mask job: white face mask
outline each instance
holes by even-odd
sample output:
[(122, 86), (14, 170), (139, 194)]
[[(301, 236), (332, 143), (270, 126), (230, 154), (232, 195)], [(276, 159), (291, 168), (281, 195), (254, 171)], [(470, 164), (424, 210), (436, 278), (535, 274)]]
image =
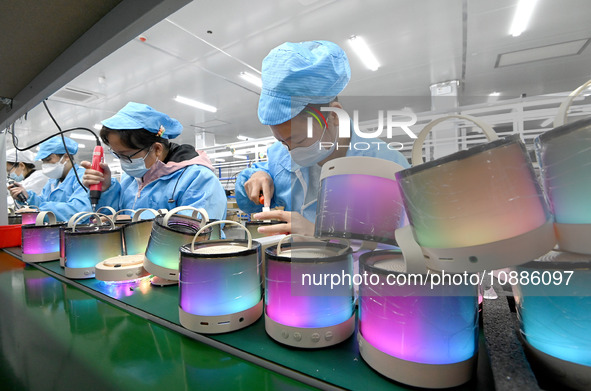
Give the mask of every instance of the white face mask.
[(330, 148), (326, 149), (321, 146), (321, 141), (326, 131), (326, 126), (320, 138), (312, 144), (306, 147), (297, 147), (289, 151), (292, 160), (298, 165), (304, 167), (309, 167), (314, 165), (325, 159), (331, 155), (335, 149), (336, 145), (336, 136)]
[(63, 156), (61, 160), (56, 163), (42, 163), (42, 173), (48, 177), (52, 179), (59, 179), (62, 177), (64, 169), (66, 163), (62, 162)]

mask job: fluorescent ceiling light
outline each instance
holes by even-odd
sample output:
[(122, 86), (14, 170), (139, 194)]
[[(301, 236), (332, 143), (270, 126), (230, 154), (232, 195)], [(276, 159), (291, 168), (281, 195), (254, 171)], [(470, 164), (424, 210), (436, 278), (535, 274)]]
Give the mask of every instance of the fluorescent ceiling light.
[(246, 141), (250, 139), (247, 136), (239, 135), (236, 137), (240, 140)]
[(260, 88), (262, 88), (262, 79), (259, 77), (251, 74), (247, 72), (240, 72), (240, 77), (246, 81)]
[(349, 42), (352, 48), (356, 53), (367, 68), (373, 71), (376, 71), (380, 65), (363, 38), (355, 35), (349, 38)]
[(495, 92), (497, 91), (490, 93), (489, 96), (492, 97), (496, 97), (500, 96), (500, 92)]
[(86, 140), (96, 140), (96, 137), (89, 134), (83, 134), (75, 133), (71, 133), (69, 136), (69, 137), (77, 139)]
[(497, 59), (496, 67), (500, 67), (525, 63), (542, 60), (566, 56), (580, 54), (585, 49), (588, 44), (590, 39), (582, 39), (578, 40), (566, 42), (518, 51), (500, 54)]
[(249, 159), (245, 156), (241, 155), (233, 155), (234, 158), (244, 160)]
[(99, 130), (100, 131), (102, 129), (103, 125), (99, 123), (95, 124), (94, 123), (93, 127), (95, 130)]
[(514, 15), (513, 21), (510, 28), (509, 34), (515, 37), (519, 36), (526, 28), (533, 13), (534, 8), (538, 0), (520, 0), (517, 6), (516, 11)]
[(217, 162), (225, 162), (225, 159), (221, 158), (215, 158), (214, 161)]
[(213, 106), (205, 104), (201, 102), (191, 99), (180, 96), (176, 96), (174, 99), (175, 101), (203, 110), (211, 112), (217, 112), (217, 108)]
[(78, 146), (79, 150), (80, 148), (84, 148), (87, 146), (85, 144), (79, 143)]

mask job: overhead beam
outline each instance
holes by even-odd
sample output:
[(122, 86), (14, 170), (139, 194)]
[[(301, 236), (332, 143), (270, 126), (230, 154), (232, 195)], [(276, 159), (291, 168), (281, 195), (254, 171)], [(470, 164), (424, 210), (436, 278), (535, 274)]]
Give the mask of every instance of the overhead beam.
[(75, 78), (132, 39), (190, 2), (191, 0), (124, 0), (102, 18), (52, 62), (12, 99), (12, 106), (0, 111), (0, 131), (4, 130), (20, 117)]

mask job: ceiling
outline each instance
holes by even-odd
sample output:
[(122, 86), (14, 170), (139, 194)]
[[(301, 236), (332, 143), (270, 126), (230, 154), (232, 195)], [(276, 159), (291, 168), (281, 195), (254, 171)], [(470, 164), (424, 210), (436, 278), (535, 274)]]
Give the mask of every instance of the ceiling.
[[(261, 61), (270, 50), (283, 42), (322, 39), (336, 42), (348, 52), (353, 78), (341, 95), (353, 97), (379, 96), (396, 97), (401, 107), (411, 107), (416, 113), (431, 109), (430, 84), (452, 80), (460, 80), (459, 99), (461, 106), (484, 102), (491, 92), (500, 92), (499, 99), (532, 96), (570, 91), (591, 78), (591, 49), (584, 44), (591, 36), (591, 3), (587, 0), (539, 0), (528, 29), (517, 38), (507, 34), (518, 0), (338, 0), (260, 0), (194, 1), (181, 8), (180, 1), (152, 1), (170, 6), (129, 28), (110, 29), (106, 19), (130, 1), (79, 2), (62, 0), (53, 2), (71, 11), (82, 9), (86, 12), (69, 12), (70, 21), (57, 9), (44, 11), (42, 19), (59, 18), (59, 26), (68, 26), (44, 37), (41, 46), (55, 45), (54, 56), (46, 65), (51, 65), (58, 47), (62, 50), (77, 40), (86, 25), (96, 27), (95, 20), (104, 26), (103, 42), (80, 63), (74, 56), (60, 75), (47, 81), (36, 96), (21, 100), (16, 111), (0, 110), (0, 129), (15, 121), (15, 131), (21, 145), (29, 145), (54, 131), (55, 126), (39, 101), (45, 97), (51, 112), (62, 128), (89, 127), (112, 115), (129, 101), (143, 102), (178, 119), (185, 127), (179, 141), (194, 144), (196, 135), (203, 135), (209, 145), (236, 142), (238, 134), (254, 138), (271, 136), (270, 130), (259, 123), (256, 115), (259, 89), (239, 77), (240, 72), (260, 74)], [(24, 94), (34, 72), (27, 66), (39, 53), (35, 46), (22, 43), (8, 47), (2, 44), (0, 95), (10, 98)], [(582, 39), (578, 54), (506, 66), (497, 66), (499, 55)], [(346, 41), (353, 35), (363, 36), (382, 65), (376, 72), (366, 69)], [(218, 107), (216, 113), (205, 112), (173, 101), (177, 94)], [(34, 25), (41, 14), (14, 14), (22, 25)], [(92, 145), (88, 142), (81, 157), (89, 156)], [(11, 7), (1, 13), (3, 19), (10, 19)], [(22, 31), (18, 33), (39, 35), (40, 31)], [(12, 66), (4, 60), (15, 57)], [(71, 20), (81, 21), (75, 29)], [(133, 11), (124, 17), (134, 19)], [(105, 50), (104, 41), (112, 45)]]

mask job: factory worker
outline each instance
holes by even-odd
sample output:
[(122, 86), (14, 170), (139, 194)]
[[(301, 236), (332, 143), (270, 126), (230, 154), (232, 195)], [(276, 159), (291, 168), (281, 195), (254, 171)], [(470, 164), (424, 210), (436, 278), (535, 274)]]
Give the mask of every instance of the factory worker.
[(222, 219), (226, 218), (227, 201), (225, 192), (205, 152), (197, 152), (193, 146), (185, 144), (180, 145), (168, 141), (180, 135), (182, 128), (180, 122), (160, 112), (145, 104), (130, 102), (112, 117), (102, 121), (103, 127), (100, 132), (100, 137), (114, 156), (120, 160), (121, 167), (124, 172), (120, 181), (110, 185), (111, 171), (108, 165), (103, 164), (104, 174), (92, 169), (89, 162), (80, 163), (87, 168), (83, 181), (86, 187), (102, 182), (102, 193), (98, 206), (110, 206), (117, 210), (146, 208), (159, 209), (172, 209), (178, 206), (191, 206), (205, 209), (211, 219)]
[[(271, 235), (288, 232), (313, 235), (318, 191), (320, 183), (321, 166), (329, 160), (346, 156), (368, 156), (389, 160), (409, 168), (408, 161), (400, 152), (388, 149), (385, 143), (378, 139), (362, 139), (353, 132), (351, 138), (338, 138), (339, 123), (337, 113), (323, 111), (326, 121), (313, 119), (312, 137), (307, 136), (308, 117), (313, 116), (321, 118), (318, 114), (321, 107), (343, 108), (336, 98), (349, 82), (351, 73), (346, 53), (337, 45), (326, 40), (296, 43), (285, 43), (271, 50), (262, 63), (262, 86), (257, 113), (261, 124), (268, 125), (278, 141), (267, 149), (268, 161), (255, 164), (238, 175), (235, 188), (238, 207), (249, 213), (260, 212), (262, 207), (259, 201), (260, 193), (264, 196), (264, 207), (284, 206), (285, 211), (273, 211), (258, 213), (254, 218), (283, 220), (288, 223), (260, 227), (259, 232)], [(363, 141), (373, 146), (367, 150), (357, 150), (353, 148), (336, 148), (336, 144), (341, 145), (354, 144), (359, 141)]]
[(35, 155), (30, 151), (18, 151), (14, 148), (7, 151), (6, 160), (6, 164), (7, 174), (9, 179), (19, 183), (27, 190), (40, 194), (42, 190), (49, 178), (43, 174), (41, 170), (37, 170), (35, 164)]
[[(16, 198), (20, 192), (26, 197), (29, 205), (36, 206), (42, 211), (50, 211), (54, 213), (58, 221), (67, 221), (74, 214), (81, 211), (92, 211), (88, 193), (84, 187), (80, 185), (75, 175), (76, 171), (81, 181), (85, 170), (71, 161), (66, 152), (61, 136), (55, 136), (41, 144), (35, 159), (42, 161), (42, 171), (49, 179), (40, 194), (27, 190), (20, 184), (16, 184), (10, 190), (12, 198)], [(65, 142), (68, 152), (74, 156), (78, 150), (78, 143), (71, 139), (66, 137)]]

